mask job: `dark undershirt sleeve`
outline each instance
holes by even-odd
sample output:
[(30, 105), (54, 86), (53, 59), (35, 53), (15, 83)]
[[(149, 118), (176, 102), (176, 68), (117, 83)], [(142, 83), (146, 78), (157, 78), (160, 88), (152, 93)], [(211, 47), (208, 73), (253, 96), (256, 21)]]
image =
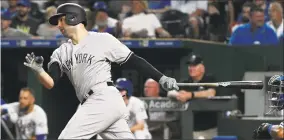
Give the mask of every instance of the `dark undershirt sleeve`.
[(140, 57), (133, 53), (132, 53), (128, 59), (123, 65), (123, 66), (127, 66), (128, 65), (133, 67), (140, 72), (145, 76), (149, 76), (150, 77), (156, 81), (159, 82), (160, 78), (164, 75), (154, 67), (144, 59)]
[(55, 85), (59, 80), (61, 76), (61, 72), (60, 67), (58, 62), (55, 62), (51, 64), (49, 68), (48, 73), (52, 78), (54, 82)]

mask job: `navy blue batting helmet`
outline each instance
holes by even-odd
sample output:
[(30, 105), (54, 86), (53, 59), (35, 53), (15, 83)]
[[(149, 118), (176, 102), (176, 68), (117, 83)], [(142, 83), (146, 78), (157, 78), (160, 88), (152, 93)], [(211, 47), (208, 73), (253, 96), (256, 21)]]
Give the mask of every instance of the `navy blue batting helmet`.
[(119, 78), (117, 79), (115, 84), (117, 89), (120, 90), (126, 90), (127, 92), (127, 96), (132, 96), (133, 90), (133, 85), (131, 81), (125, 78)]

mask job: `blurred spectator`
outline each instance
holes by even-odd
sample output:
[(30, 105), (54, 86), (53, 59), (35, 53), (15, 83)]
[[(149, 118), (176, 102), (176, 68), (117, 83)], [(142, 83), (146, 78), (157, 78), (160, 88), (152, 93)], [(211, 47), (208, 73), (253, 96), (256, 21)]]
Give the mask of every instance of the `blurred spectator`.
[(174, 9), (179, 10), (184, 13), (188, 14), (192, 17), (193, 16), (195, 17), (196, 16), (200, 17), (203, 16), (203, 15), (207, 9), (208, 4), (208, 0), (195, 1), (181, 0), (175, 1), (177, 0), (171, 0), (171, 9)]
[(0, 1), (1, 11), (2, 12), (6, 10), (6, 9), (10, 7), (9, 6), (8, 0), (6, 1)]
[[(162, 139), (163, 137), (163, 123), (157, 122), (153, 122), (156, 120), (161, 120), (166, 118), (166, 112), (159, 112), (149, 111), (149, 118), (150, 122), (148, 122), (148, 126), (149, 130), (152, 135), (153, 139)], [(151, 79), (147, 79), (144, 85), (144, 95), (147, 97), (156, 97), (156, 98), (160, 97), (160, 87), (158, 83), (155, 80)]]
[(45, 9), (51, 6), (53, 6), (57, 7), (59, 5), (56, 4), (56, 0), (46, 0), (43, 5), (43, 9)]
[[(30, 9), (29, 13), (32, 18), (33, 16), (33, 18), (38, 20), (40, 24), (41, 23), (44, 23), (45, 21), (44, 13), (41, 11), (44, 11), (40, 9), (38, 4), (34, 2), (30, 2)], [(27, 0), (25, 1), (29, 1), (31, 0)]]
[(108, 16), (107, 9), (107, 5), (103, 2), (96, 2), (93, 7), (95, 11), (95, 24), (93, 29), (92, 30), (92, 31), (99, 32), (107, 32), (115, 36), (116, 36), (116, 32), (115, 30), (117, 26), (115, 25), (119, 24), (117, 20), (112, 18)]
[(152, 79), (148, 79), (145, 81), (144, 88), (144, 95), (147, 97), (160, 97), (160, 91), (161, 93), (160, 88), (159, 84), (154, 80)]
[(208, 5), (208, 15), (209, 19), (208, 26), (208, 30), (209, 40), (214, 41), (224, 41), (225, 39), (225, 34), (227, 34), (223, 31), (226, 30), (225, 22), (224, 18), (221, 14), (219, 10), (218, 3), (214, 2), (210, 2)]
[(265, 23), (264, 14), (264, 10), (256, 6), (255, 6), (253, 7), (252, 7), (250, 15), (250, 23), (243, 25), (237, 28), (233, 33), (230, 39), (230, 40), (229, 44), (234, 45), (273, 45), (278, 44), (278, 39), (275, 32), (274, 32), (272, 28), (271, 28), (266, 24)]
[(18, 11), (16, 17), (13, 18), (12, 22), (11, 27), (18, 29), (26, 33), (33, 34), (31, 35), (36, 35), (37, 30), (39, 25), (39, 21), (30, 16), (29, 14), (31, 6), (31, 3), (27, 0), (20, 0), (17, 5), (18, 5)]
[(47, 0), (30, 0), (32, 4), (33, 3), (37, 4), (38, 8), (41, 12), (44, 12), (46, 8), (44, 8), (44, 4), (45, 4)]
[(17, 4), (18, 0), (8, 0), (8, 8), (6, 9), (1, 10), (1, 12), (8, 11), (10, 12), (12, 16), (15, 16), (17, 11)]
[(168, 31), (170, 35), (174, 38), (183, 38), (191, 36), (191, 28), (189, 28), (188, 15), (177, 10), (173, 10), (172, 9), (165, 11), (162, 15), (161, 13), (160, 21), (164, 29)]
[(227, 25), (226, 25), (228, 28), (229, 34), (231, 34), (231, 28), (236, 24), (235, 17), (236, 12), (237, 14), (238, 5), (235, 5), (237, 4), (232, 1), (234, 0), (229, 0), (228, 3), (224, 3), (223, 12), (219, 12), (222, 13), (224, 13), (224, 19), (226, 19)]
[(127, 18), (125, 18), (122, 24), (122, 28), (123, 36), (127, 38), (156, 38), (156, 33), (158, 33), (159, 37), (167, 38), (172, 36), (167, 32), (167, 31), (163, 29), (161, 24), (157, 17), (153, 14), (147, 14), (146, 10), (147, 8), (147, 2), (144, 0), (133, 0), (132, 3), (132, 13), (133, 15)]
[[(108, 16), (107, 11), (108, 10), (107, 5), (103, 2), (96, 2), (95, 4), (94, 2), (93, 8), (96, 12), (96, 10), (103, 12), (104, 12), (106, 13), (105, 18), (107, 19), (106, 23), (107, 21), (107, 26), (111, 28), (112, 28), (116, 27), (118, 20), (110, 17)], [(94, 25), (95, 30), (97, 27), (97, 25)]]
[(115, 17), (117, 17), (117, 19), (122, 21), (122, 20), (126, 18), (127, 14), (131, 11), (131, 1), (133, 0), (110, 0), (112, 1), (108, 1), (108, 6), (111, 12), (115, 14), (114, 18)]
[(235, 24), (232, 28), (232, 32), (231, 30), (232, 34), (236, 29), (238, 27), (241, 25), (248, 23), (250, 19), (250, 12), (252, 4), (251, 2), (247, 1), (247, 2), (243, 4), (242, 9), (242, 11), (240, 15), (239, 16), (239, 20), (236, 25)]
[(93, 29), (94, 24), (94, 20), (95, 14), (91, 9), (93, 8), (90, 9), (88, 8), (84, 8), (84, 9), (86, 12), (87, 23), (86, 28), (88, 31), (92, 29)]
[(271, 19), (268, 23), (267, 21), (268, 26), (272, 28), (275, 32), (279, 38), (280, 38), (280, 37), (283, 33), (283, 21), (284, 23), (283, 16), (283, 9), (280, 3), (276, 2), (274, 2), (270, 4), (269, 11), (270, 19)]
[(272, 0), (254, 0), (254, 4), (264, 10), (265, 18), (265, 22), (269, 21), (270, 20), (269, 17), (269, 9), (270, 1)]
[[(206, 111), (198, 111), (194, 112), (194, 130), (193, 135), (194, 139), (211, 139), (215, 136), (217, 135), (217, 120), (218, 120), (216, 112)], [(212, 82), (216, 82), (216, 81), (215, 77), (211, 75), (206, 72), (205, 67), (203, 63), (203, 60), (200, 55), (195, 54), (191, 54), (187, 62), (188, 66), (188, 72), (189, 76), (187, 80), (183, 81), (183, 83), (201, 83)], [(191, 100), (191, 99), (206, 98), (210, 97), (217, 96), (218, 93), (215, 88), (211, 88), (200, 86), (198, 87), (180, 87), (180, 90), (176, 96), (176, 99), (182, 102), (187, 102)]]
[(178, 10), (189, 15), (189, 21), (192, 31), (193, 32), (189, 33), (193, 35), (189, 38), (200, 39), (202, 35), (202, 30), (204, 27), (204, 18), (203, 20), (204, 15), (208, 8), (208, 0), (193, 1), (183, 0), (175, 1), (177, 0), (172, 0), (171, 3), (171, 8), (174, 9)]
[(131, 8), (132, 10), (131, 5), (132, 4), (128, 5), (124, 4), (126, 5), (122, 5), (121, 11), (118, 16), (119, 20), (123, 21), (124, 19), (130, 16), (131, 16)]
[(46, 9), (45, 18), (46, 22), (39, 25), (39, 27), (37, 31), (37, 34), (42, 37), (47, 38), (55, 38), (57, 34), (60, 34), (61, 33), (59, 29), (58, 30), (57, 26), (52, 26), (54, 25), (49, 24), (48, 20), (52, 15), (56, 14), (56, 7), (52, 6)]
[(5, 38), (14, 39), (19, 38), (23, 39), (27, 39), (31, 38), (31, 35), (27, 33), (26, 33), (14, 28), (11, 28), (10, 26), (12, 22), (12, 14), (8, 11), (6, 11), (1, 13), (1, 38)]

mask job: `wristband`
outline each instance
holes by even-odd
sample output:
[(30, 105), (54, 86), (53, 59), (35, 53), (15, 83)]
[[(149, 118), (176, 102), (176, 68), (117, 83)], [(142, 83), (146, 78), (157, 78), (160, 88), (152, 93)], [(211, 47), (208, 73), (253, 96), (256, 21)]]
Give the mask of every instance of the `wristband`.
[(39, 74), (45, 71), (42, 67), (38, 69), (34, 69), (34, 72), (37, 74)]
[(272, 124), (269, 124), (268, 129), (268, 130), (269, 135), (273, 126)]

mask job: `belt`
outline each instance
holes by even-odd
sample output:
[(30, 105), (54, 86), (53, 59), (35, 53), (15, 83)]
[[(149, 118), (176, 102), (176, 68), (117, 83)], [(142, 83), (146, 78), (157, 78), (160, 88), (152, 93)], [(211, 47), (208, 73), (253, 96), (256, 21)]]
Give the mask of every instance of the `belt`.
[[(81, 105), (83, 105), (83, 104), (87, 99), (87, 98), (93, 94), (94, 93), (91, 89), (87, 94), (88, 96), (82, 100)], [(114, 86), (113, 82), (107, 82), (107, 86)]]

